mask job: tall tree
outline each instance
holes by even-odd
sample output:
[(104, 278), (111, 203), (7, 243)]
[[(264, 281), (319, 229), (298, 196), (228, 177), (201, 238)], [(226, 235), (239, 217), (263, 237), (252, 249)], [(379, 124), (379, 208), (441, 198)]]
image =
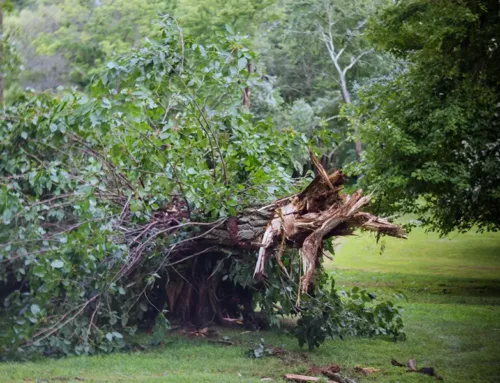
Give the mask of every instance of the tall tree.
[(371, 185), (379, 199), (380, 207), (388, 211), (399, 211), (419, 214), (422, 220), (443, 233), (447, 233), (454, 229), (467, 230), (476, 225), (482, 229), (498, 229), (500, 225), (500, 124), (500, 47), (500, 17), (497, 0), (471, 0), (457, 1), (414, 0), (407, 2), (398, 2), (383, 13), (370, 34), (378, 46), (405, 60), (407, 64), (392, 76), (373, 84), (365, 90), (357, 106), (354, 123), (361, 125), (362, 138), (367, 145), (365, 160), (360, 171), (364, 176), (364, 182)]
[(207, 0), (203, 1), (191, 0), (179, 0), (174, 11), (175, 16), (179, 19), (183, 28), (192, 36), (197, 36), (198, 41), (212, 41), (217, 35), (225, 32), (227, 25), (236, 33), (253, 38), (261, 25), (275, 17), (274, 6), (277, 0)]
[[(344, 103), (351, 104), (351, 97), (347, 77), (348, 72), (366, 55), (372, 53), (372, 49), (367, 48), (363, 46), (363, 42), (360, 38), (370, 15), (374, 13), (374, 2), (357, 1), (341, 4), (335, 4), (330, 0), (322, 0), (317, 11), (315, 6), (313, 10), (317, 16), (317, 32), (321, 41), (324, 43), (331, 61), (335, 68), (339, 85)], [(362, 145), (359, 137), (356, 137), (355, 147), (357, 160), (359, 161), (361, 157)]]
[[(332, 129), (341, 130), (341, 142), (348, 135), (341, 121), (335, 119), (342, 105), (351, 103), (354, 84), (362, 82), (367, 78), (380, 73), (387, 64), (385, 57), (374, 53), (365, 38), (367, 21), (382, 2), (370, 0), (359, 0), (347, 3), (336, 0), (306, 0), (304, 1), (285, 1), (283, 8), (284, 16), (277, 22), (270, 26), (267, 38), (268, 43), (264, 47), (263, 60), (271, 74), (278, 76), (278, 86), (286, 100), (302, 98), (313, 104), (326, 118), (326, 122), (331, 121)], [(359, 159), (362, 151), (361, 142), (358, 136), (355, 140), (355, 156)]]
[(10, 99), (9, 95), (16, 86), (19, 73), (21, 69), (21, 61), (16, 48), (13, 42), (12, 35), (6, 26), (4, 21), (7, 11), (12, 11), (12, 9), (20, 4), (18, 1), (0, 0), (0, 107), (5, 108), (6, 102)]

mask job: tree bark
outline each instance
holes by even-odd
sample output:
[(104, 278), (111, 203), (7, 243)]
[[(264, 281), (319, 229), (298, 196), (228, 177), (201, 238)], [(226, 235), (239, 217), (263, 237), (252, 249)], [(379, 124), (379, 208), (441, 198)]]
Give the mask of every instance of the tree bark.
[[(347, 87), (347, 82), (346, 77), (344, 73), (340, 73), (339, 76), (340, 83), (341, 87), (341, 91), (343, 99), (346, 104), (351, 104), (351, 101), (350, 94)], [(355, 142), (355, 146), (356, 158), (358, 162), (361, 160), (362, 147), (362, 143), (358, 138)], [(358, 132), (356, 128), (354, 133), (358, 134)]]

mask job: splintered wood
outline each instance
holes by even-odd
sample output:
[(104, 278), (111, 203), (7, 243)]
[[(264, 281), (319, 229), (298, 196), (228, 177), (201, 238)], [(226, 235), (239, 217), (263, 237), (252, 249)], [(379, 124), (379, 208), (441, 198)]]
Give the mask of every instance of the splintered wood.
[(333, 236), (343, 236), (352, 234), (357, 228), (375, 231), (387, 235), (400, 238), (406, 238), (406, 234), (402, 228), (372, 214), (359, 211), (369, 203), (370, 197), (362, 195), (362, 190), (358, 190), (350, 195), (340, 193), (345, 181), (343, 174), (339, 170), (328, 175), (316, 161), (319, 175), (300, 193), (278, 201), (274, 204), (261, 209), (274, 212), (272, 217), (263, 234), (253, 277), (259, 278), (263, 276), (266, 263), (271, 255), (276, 251), (277, 260), (282, 268), (281, 257), (284, 247), (293, 247), (299, 249), (303, 267), (303, 276), (301, 282), (301, 288), (303, 292), (307, 292), (314, 281), (315, 273), (319, 265), (320, 258), (323, 254), (323, 244), (325, 240)]

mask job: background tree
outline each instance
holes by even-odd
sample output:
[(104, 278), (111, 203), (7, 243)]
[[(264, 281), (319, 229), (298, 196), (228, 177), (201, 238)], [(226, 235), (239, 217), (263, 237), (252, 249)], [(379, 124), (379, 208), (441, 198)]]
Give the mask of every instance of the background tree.
[(353, 123), (361, 126), (362, 140), (367, 143), (366, 157), (359, 171), (364, 176), (363, 183), (371, 186), (379, 199), (380, 208), (388, 212), (417, 213), (421, 220), (443, 233), (456, 229), (464, 231), (476, 226), (480, 229), (498, 229), (500, 222), (500, 177), (497, 170), (500, 165), (500, 140), (499, 111), (500, 101), (499, 40), (500, 22), (497, 2), (488, 0), (451, 2), (444, 1), (415, 0), (395, 4), (383, 13), (369, 32), (377, 45), (406, 61), (400, 70), (366, 88), (356, 105)]
[[(355, 90), (358, 85), (389, 70), (391, 66), (387, 55), (371, 53), (355, 59), (369, 48), (364, 41), (365, 22), (381, 1), (362, 0), (346, 4), (334, 0), (282, 1), (195, 1), (187, 0), (166, 2), (157, 0), (111, 1), (83, 2), (74, 0), (58, 1), (54, 0), (40, 1), (31, 0), (20, 4), (15, 13), (8, 17), (7, 24), (22, 55), (26, 68), (20, 81), (22, 87), (28, 86), (37, 89), (55, 89), (61, 85), (77, 85), (84, 87), (100, 65), (133, 47), (142, 45), (146, 34), (152, 28), (151, 22), (158, 12), (169, 12), (176, 17), (187, 35), (197, 36), (197, 41), (205, 42), (217, 40), (217, 34), (226, 33), (226, 25), (234, 35), (248, 36), (245, 44), (252, 46), (259, 55), (248, 65), (260, 74), (262, 80), (259, 86), (247, 84), (244, 94), (253, 93), (246, 101), (257, 116), (272, 116), (279, 130), (298, 129), (317, 141), (323, 149), (323, 162), (326, 167), (339, 167), (355, 158), (359, 152), (352, 143), (353, 132), (343, 119), (337, 117), (343, 104), (355, 97)], [(330, 55), (328, 47), (336, 49), (334, 56)], [(303, 116), (312, 116), (305, 122)]]
[(100, 66), (117, 56), (143, 44), (145, 37), (154, 35), (152, 22), (159, 14), (168, 12), (174, 4), (159, 0), (100, 0), (90, 1), (68, 0), (62, 1), (51, 0), (43, 2), (32, 2), (28, 7), (24, 7), (8, 20), (10, 28), (15, 30), (23, 48), (23, 53), (28, 62), (29, 76), (26, 81), (28, 85), (43, 89), (69, 84), (85, 86)]
[[(4, 46), (3, 48), (4, 42), (4, 1), (2, 0), (0, 2), (0, 66), (3, 66), (4, 62)], [(4, 68), (0, 69), (0, 104), (3, 108), (4, 106), (4, 73), (3, 69)]]
[(12, 11), (16, 6), (20, 6), (23, 2), (15, 1), (8, 1), (2, 0), (0, 3), (0, 107), (5, 108), (6, 102), (10, 97), (18, 91), (18, 82), (19, 76), (23, 68), (21, 58), (11, 32), (5, 28), (4, 19), (7, 11)]
[[(269, 73), (277, 77), (277, 86), (285, 99), (292, 102), (299, 99), (304, 99), (318, 117), (316, 128), (327, 126), (340, 147), (331, 147), (331, 143), (325, 143), (325, 153), (328, 166), (339, 166), (355, 157), (359, 159), (361, 151), (361, 143), (358, 138), (352, 156), (349, 155), (350, 147), (344, 144), (350, 140), (353, 132), (348, 130), (344, 121), (338, 118), (339, 112), (343, 104), (351, 102), (353, 89), (368, 78), (381, 75), (391, 68), (391, 62), (386, 55), (375, 54), (363, 37), (367, 21), (382, 3), (374, 1), (339, 2), (332, 0), (308, 0), (299, 2), (293, 1), (284, 1), (283, 9), (284, 16), (272, 25), (264, 39), (267, 43), (262, 46), (262, 59)], [(312, 135), (318, 132), (312, 130), (308, 133)]]
[(228, 26), (236, 33), (248, 36), (252, 41), (256, 35), (259, 28), (265, 23), (269, 22), (276, 17), (277, 8), (276, 4), (277, 0), (231, 0), (227, 1), (221, 0), (209, 0), (205, 1), (187, 0), (179, 0), (173, 13), (180, 21), (184, 29), (192, 36), (197, 36), (198, 41), (202, 42), (211, 41), (220, 33), (226, 33), (226, 26)]

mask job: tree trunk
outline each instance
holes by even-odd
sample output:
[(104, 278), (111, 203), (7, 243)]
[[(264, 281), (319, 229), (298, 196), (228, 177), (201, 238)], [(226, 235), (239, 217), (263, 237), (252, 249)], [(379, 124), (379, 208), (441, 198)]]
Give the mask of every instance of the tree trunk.
[[(340, 73), (339, 77), (340, 81), (342, 95), (343, 99), (346, 104), (351, 104), (351, 101), (350, 94), (347, 87), (347, 82), (345, 74), (341, 73)], [(358, 138), (355, 142), (355, 146), (356, 158), (358, 162), (360, 161), (361, 157), (362, 150), (362, 146), (361, 142)], [(355, 129), (355, 133), (357, 136), (358, 132), (357, 129)]]
[(221, 252), (214, 252), (188, 262), (186, 266), (187, 273), (180, 277), (170, 280), (166, 288), (166, 299), (164, 303), (168, 304), (168, 310), (177, 319), (185, 323), (191, 323), (197, 326), (201, 326), (214, 322), (221, 325), (245, 324), (249, 326), (257, 326), (254, 316), (252, 301), (254, 289), (236, 284), (228, 280), (222, 280), (223, 275), (217, 272), (218, 265), (226, 259), (228, 254)]
[[(251, 90), (249, 86), (248, 86), (244, 88), (243, 95), (243, 99), (242, 103), (245, 108), (250, 109), (251, 103)], [(247, 64), (247, 69), (249, 74), (252, 74), (253, 70), (252, 64), (250, 63)]]

